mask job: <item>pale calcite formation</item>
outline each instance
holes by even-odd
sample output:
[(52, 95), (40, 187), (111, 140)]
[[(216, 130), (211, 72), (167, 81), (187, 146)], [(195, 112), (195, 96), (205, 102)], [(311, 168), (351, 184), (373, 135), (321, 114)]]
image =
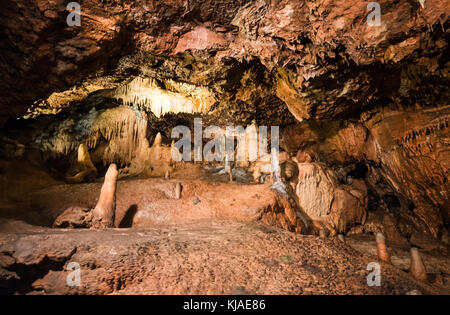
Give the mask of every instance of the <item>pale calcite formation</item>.
[[(91, 175), (94, 176), (97, 174), (97, 170), (92, 162), (87, 146), (84, 144), (80, 144), (78, 148), (77, 157), (77, 162), (74, 168), (69, 170), (66, 175), (66, 180), (69, 182), (81, 182), (87, 177)], [(70, 174), (75, 171), (75, 175)]]
[(216, 101), (213, 93), (208, 88), (170, 80), (163, 82), (164, 86), (162, 87), (157, 83), (155, 79), (151, 78), (136, 77), (131, 82), (116, 89), (113, 93), (113, 97), (117, 99), (121, 99), (124, 103), (130, 105), (135, 104), (143, 106), (149, 109), (158, 117), (168, 113), (200, 113), (207, 112)]
[(320, 226), (325, 225), (333, 234), (346, 232), (352, 226), (356, 224), (362, 224), (366, 221), (367, 199), (367, 188), (362, 180), (354, 180), (352, 185), (340, 185), (337, 176), (334, 172), (323, 165), (318, 163), (298, 163), (299, 170), (298, 183), (296, 187), (296, 194), (298, 198), (299, 207), (314, 221)]
[(414, 247), (412, 248), (411, 249), (411, 258), (410, 273), (415, 277), (420, 280), (425, 281), (427, 280), (427, 272), (424, 264), (421, 257), (418, 249)]
[(108, 169), (107, 174), (106, 172), (104, 183), (101, 189), (100, 196), (97, 204), (92, 213), (92, 226), (95, 228), (110, 228), (114, 227), (116, 204), (116, 190), (118, 173), (117, 168), (115, 164), (111, 164)]
[(331, 204), (333, 200), (333, 195), (334, 187), (337, 186), (337, 178), (332, 171), (318, 164), (312, 163), (301, 163), (299, 166), (299, 182), (296, 188), (296, 192), (299, 197), (299, 206), (313, 219), (321, 219), (329, 215), (331, 211)]

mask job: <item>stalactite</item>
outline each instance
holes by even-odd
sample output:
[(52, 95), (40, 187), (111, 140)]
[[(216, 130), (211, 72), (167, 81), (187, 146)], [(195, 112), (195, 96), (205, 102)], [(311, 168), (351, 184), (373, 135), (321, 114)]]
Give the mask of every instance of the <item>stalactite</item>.
[(426, 126), (417, 130), (413, 130), (409, 131), (406, 135), (400, 138), (396, 139), (396, 142), (400, 145), (408, 144), (411, 141), (416, 140), (420, 137), (423, 137), (428, 136), (431, 134), (436, 135), (437, 132), (445, 129), (448, 128), (448, 118), (445, 117), (441, 118), (436, 122), (432, 122)]
[(128, 163), (143, 149), (148, 148), (148, 142), (146, 138), (147, 126), (148, 122), (146, 114), (135, 110), (127, 106), (121, 106), (98, 112), (94, 109), (87, 115), (81, 118), (76, 124), (72, 118), (65, 120), (56, 125), (52, 134), (42, 135), (36, 139), (36, 143), (44, 153), (48, 157), (56, 158), (62, 155), (68, 155), (76, 151), (80, 143), (85, 143), (88, 149), (95, 149), (103, 139), (108, 143), (102, 157), (103, 163), (108, 164), (115, 162)]
[(122, 100), (125, 105), (137, 105), (153, 112), (158, 118), (167, 113), (192, 113), (207, 112), (214, 103), (215, 99), (213, 95), (208, 88), (168, 80), (164, 82), (165, 89), (159, 87), (157, 82), (152, 78), (148, 78), (136, 77), (133, 81), (116, 89), (113, 93), (113, 97)]

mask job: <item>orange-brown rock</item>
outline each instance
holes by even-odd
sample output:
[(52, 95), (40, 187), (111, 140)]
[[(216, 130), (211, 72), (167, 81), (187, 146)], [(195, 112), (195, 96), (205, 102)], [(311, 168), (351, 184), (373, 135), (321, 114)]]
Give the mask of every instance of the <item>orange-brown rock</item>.
[[(248, 292), (236, 283), (249, 278), (239, 268), (246, 259), (255, 279), (248, 280), (249, 292), (301, 293), (337, 291), (371, 293), (439, 292), (387, 266), (386, 287), (372, 289), (354, 278), (376, 255), (362, 259), (335, 238), (311, 240), (287, 233), (272, 235), (255, 220), (298, 233), (333, 234), (383, 233), (395, 257), (395, 250), (413, 245), (428, 251), (445, 253), (448, 243), (450, 216), (450, 66), (448, 48), (450, 5), (448, 1), (381, 0), (380, 26), (369, 25), (368, 2), (356, 0), (266, 1), (154, 0), (82, 0), (81, 26), (67, 26), (67, 1), (24, 0), (1, 3), (0, 21), (0, 217), (9, 220), (0, 230), (20, 230), (26, 222), (39, 225), (32, 230), (45, 235), (5, 236), (0, 253), (0, 277), (13, 287), (8, 293), (67, 292), (61, 285), (62, 271), (71, 256), (87, 258), (88, 280), (109, 274), (98, 286), (91, 281), (82, 293), (140, 292), (151, 293), (211, 293)], [(196, 169), (196, 165), (171, 161), (170, 133), (177, 124), (192, 128), (193, 117), (202, 117), (205, 126), (254, 125), (279, 126), (281, 181), (272, 176), (282, 190), (270, 190), (271, 158), (262, 156), (254, 163), (226, 163), (224, 175)], [(193, 223), (196, 239), (186, 232), (188, 243), (163, 239), (164, 232), (149, 232), (162, 246), (141, 242), (137, 233), (127, 230), (121, 244), (115, 230), (81, 231), (83, 242), (74, 241), (75, 233), (43, 229), (53, 222), (55, 227), (86, 227), (94, 215), (94, 226), (130, 228), (166, 227), (175, 233), (173, 225)], [(132, 257), (132, 265), (150, 265), (163, 271), (134, 277), (136, 268), (119, 263), (127, 272), (117, 271), (117, 261), (110, 257), (114, 252)], [(21, 289), (14, 286), (31, 268), (45, 269), (48, 263), (52, 266), (43, 277), (26, 279)], [(322, 290), (319, 269), (329, 271), (330, 264), (338, 276), (327, 290)], [(85, 246), (92, 237), (104, 271), (97, 271)], [(220, 236), (205, 232), (204, 221), (226, 220), (227, 227), (214, 229)], [(93, 179), (113, 162), (118, 168), (107, 172), (105, 183), (78, 184)], [(307, 249), (322, 262), (317, 264), (296, 252)], [(262, 234), (240, 224), (236, 230), (230, 220), (254, 224)], [(193, 270), (198, 283), (176, 272)], [(225, 276), (219, 278), (212, 268), (218, 261)], [(267, 266), (282, 271), (267, 279)], [(234, 237), (232, 246), (220, 237), (229, 233)], [(272, 256), (254, 262), (251, 257), (260, 257), (268, 251)], [(200, 246), (198, 240), (207, 234), (207, 242)], [(429, 277), (443, 283), (437, 272)], [(217, 172), (219, 162), (207, 166)], [(304, 276), (315, 277), (311, 282), (301, 280)], [(63, 250), (55, 239), (68, 244)], [(242, 257), (235, 265), (230, 257)], [(313, 250), (322, 246), (326, 254)], [(162, 275), (167, 271), (175, 282)], [(350, 258), (358, 267), (347, 265)], [(345, 272), (335, 269), (339, 262)], [(426, 279), (422, 270), (417, 278)], [(166, 177), (159, 181), (148, 177)], [(61, 185), (64, 179), (72, 185)], [(280, 248), (293, 254), (280, 253)]]
[(367, 125), (370, 129), (379, 151), (378, 155), (384, 168), (385, 176), (392, 186), (404, 193), (411, 201), (409, 208), (418, 218), (417, 226), (422, 232), (429, 233), (437, 237), (441, 226), (448, 220), (450, 205), (450, 197), (447, 192), (449, 188), (449, 182), (448, 178), (449, 170), (450, 150), (446, 141), (449, 135), (448, 121), (450, 106), (440, 108), (407, 112), (399, 111), (383, 111), (374, 118), (368, 121)]
[(56, 218), (52, 226), (55, 228), (87, 228), (91, 227), (92, 221), (92, 209), (88, 209), (80, 207), (74, 206), (68, 208), (60, 215)]
[(338, 181), (337, 176), (333, 171), (318, 163), (298, 163), (299, 177), (296, 192), (298, 199), (300, 208), (313, 220), (321, 221), (335, 233), (345, 232), (351, 227), (356, 224), (363, 224), (366, 218), (367, 204), (367, 189), (363, 181), (357, 181), (355, 187), (347, 185), (340, 185)]
[(427, 273), (419, 252), (417, 248), (413, 247), (412, 249), (411, 247), (411, 258), (410, 273), (415, 277), (420, 280), (425, 281), (427, 280)]
[(118, 173), (117, 168), (115, 164), (111, 164), (108, 169), (105, 176), (104, 182), (101, 189), (99, 198), (97, 204), (92, 212), (92, 226), (95, 228), (109, 228), (114, 227), (114, 223), (116, 214), (116, 189)]
[[(382, 8), (381, 26), (374, 27), (367, 24), (367, 3), (358, 1), (332, 0), (295, 3), (290, 0), (282, 0), (271, 3), (236, 1), (229, 2), (203, 1), (192, 1), (187, 4), (174, 0), (163, 5), (148, 1), (140, 2), (126, 1), (120, 2), (84, 1), (81, 27), (73, 29), (65, 25), (66, 2), (58, 0), (51, 3), (28, 0), (20, 3), (8, 2), (3, 8), (1, 17), (2, 35), (15, 46), (3, 44), (4, 65), (10, 64), (15, 70), (11, 72), (5, 70), (0, 73), (4, 95), (1, 108), (3, 117), (23, 113), (27, 106), (40, 98), (44, 99), (55, 90), (67, 89), (79, 83), (91, 74), (101, 74), (98, 70), (116, 65), (115, 61), (132, 53), (131, 47), (153, 54), (185, 54), (189, 64), (189, 52), (213, 52), (214, 59), (231, 58), (238, 60), (258, 59), (268, 70), (275, 70), (276, 96), (282, 100), (298, 120), (313, 117), (331, 118), (354, 112), (371, 101), (384, 101), (386, 96), (407, 99), (409, 91), (414, 94), (417, 88), (429, 96), (432, 89), (445, 88), (446, 82), (431, 84), (424, 78), (434, 76), (445, 77), (445, 35), (445, 19), (450, 15), (450, 8), (445, 0), (427, 2), (425, 10), (419, 3), (404, 0), (394, 3), (384, 0), (379, 3)], [(420, 71), (424, 84), (411, 82), (414, 78), (413, 71)], [(412, 63), (412, 58), (418, 60), (416, 69), (407, 70), (404, 66)], [(20, 14), (27, 23), (20, 22), (17, 18)], [(206, 77), (198, 73), (193, 79)], [(14, 103), (21, 104), (17, 108), (9, 105)], [(23, 58), (17, 58), (18, 51)], [(27, 89), (32, 84), (35, 89)]]
[[(375, 258), (370, 253), (360, 252), (338, 241), (293, 233), (259, 223), (242, 223), (226, 221), (215, 221), (145, 229), (68, 230), (63, 231), (44, 229), (33, 231), (25, 228), (18, 234), (0, 232), (0, 279), (7, 285), (0, 288), (2, 294), (26, 293), (37, 294), (235, 294), (238, 287), (245, 286), (246, 290), (260, 294), (402, 294), (417, 289), (426, 294), (446, 294), (449, 290), (440, 284), (431, 284), (416, 280), (395, 266), (383, 265), (383, 279), (380, 287), (368, 287), (366, 279), (368, 273), (365, 266)], [(69, 273), (67, 266), (72, 262), (79, 262), (81, 270), (81, 286), (68, 286), (66, 280)], [(36, 266), (40, 266), (40, 274), (34, 274)], [(8, 270), (10, 278), (5, 278)]]
[(387, 263), (391, 263), (391, 259), (387, 248), (384, 235), (381, 233), (377, 233), (376, 236), (377, 254), (379, 259)]

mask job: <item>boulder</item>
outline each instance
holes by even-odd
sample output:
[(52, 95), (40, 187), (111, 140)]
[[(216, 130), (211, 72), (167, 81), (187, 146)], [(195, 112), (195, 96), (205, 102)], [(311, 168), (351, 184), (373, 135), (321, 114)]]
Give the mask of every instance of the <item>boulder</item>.
[(53, 224), (53, 228), (89, 228), (92, 220), (92, 216), (91, 209), (86, 209), (88, 208), (73, 206), (75, 207), (70, 207), (65, 210), (62, 214), (57, 217)]
[(360, 202), (360, 200), (346, 190), (342, 188), (335, 188), (333, 195), (333, 201), (331, 205), (331, 212), (328, 219), (332, 224), (337, 233), (345, 233), (348, 229), (350, 227), (356, 224), (364, 224), (366, 217), (366, 205)]
[[(352, 185), (340, 185), (336, 173), (322, 164), (316, 163), (298, 163), (299, 173), (298, 183), (296, 187), (296, 192), (300, 208), (314, 221), (318, 221), (323, 224), (334, 233), (344, 233), (351, 227), (357, 224), (363, 224), (366, 219), (366, 215), (368, 200), (367, 187), (362, 179), (355, 180)], [(322, 224), (314, 224), (318, 227)]]

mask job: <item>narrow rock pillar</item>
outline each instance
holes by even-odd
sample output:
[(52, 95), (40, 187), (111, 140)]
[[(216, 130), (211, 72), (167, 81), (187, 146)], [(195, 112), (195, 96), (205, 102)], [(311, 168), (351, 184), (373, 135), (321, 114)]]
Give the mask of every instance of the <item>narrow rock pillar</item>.
[(97, 204), (93, 211), (93, 228), (110, 228), (114, 227), (115, 214), (116, 200), (116, 188), (118, 173), (117, 168), (115, 164), (111, 164), (108, 169), (106, 173), (103, 185), (101, 189), (100, 196)]

